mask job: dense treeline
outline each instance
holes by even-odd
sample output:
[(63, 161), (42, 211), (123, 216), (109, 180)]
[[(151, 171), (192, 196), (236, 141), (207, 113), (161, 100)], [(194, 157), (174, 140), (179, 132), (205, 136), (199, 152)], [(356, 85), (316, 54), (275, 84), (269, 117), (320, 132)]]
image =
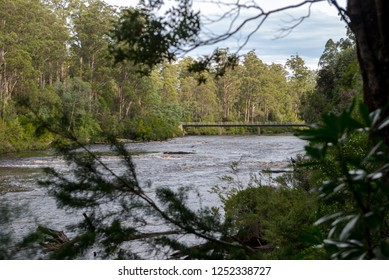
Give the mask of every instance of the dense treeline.
[[(216, 79), (215, 72), (192, 73), (187, 69), (194, 59), (189, 57), (170, 63), (161, 63), (145, 77), (138, 75), (143, 69), (128, 62), (114, 63), (109, 49), (114, 40), (110, 35), (122, 12), (99, 1), (71, 1), (5, 0), (1, 2), (0, 71), (1, 109), (0, 138), (2, 150), (41, 148), (57, 139), (50, 130), (63, 129), (83, 141), (96, 141), (104, 131), (122, 137), (144, 140), (163, 139), (179, 134), (177, 126), (180, 121), (295, 121), (318, 122), (312, 129), (301, 132), (300, 136), (308, 141), (306, 155), (290, 160), (294, 172), (276, 178), (277, 187), (263, 185), (254, 176), (246, 188), (228, 176), (227, 182), (236, 188), (213, 188), (222, 199), (224, 216), (218, 208), (202, 208), (197, 213), (185, 205), (186, 190), (157, 189), (154, 200), (144, 190), (137, 180), (135, 167), (123, 145), (112, 140), (114, 152), (118, 154), (127, 170), (123, 175), (112, 173), (114, 180), (101, 173), (98, 167), (102, 167), (99, 157), (91, 153), (86, 156), (64, 149), (69, 164), (74, 166), (74, 182), (51, 170), (52, 180), (45, 182), (61, 205), (73, 208), (88, 208), (91, 214), (82, 213), (85, 219), (78, 226), (78, 235), (70, 241), (62, 232), (39, 227), (38, 233), (51, 236), (49, 241), (35, 232), (25, 240), (35, 243), (41, 239), (46, 248), (52, 250), (51, 258), (75, 258), (83, 255), (97, 243), (102, 249), (93, 255), (101, 258), (139, 258), (128, 249), (127, 242), (139, 240), (157, 248), (166, 247), (174, 251), (170, 258), (217, 259), (257, 258), (264, 259), (385, 259), (389, 256), (388, 200), (389, 149), (382, 138), (389, 122), (384, 110), (371, 110), (354, 98), (361, 98), (362, 84), (353, 34), (336, 42), (327, 40), (317, 73), (309, 69), (299, 55), (292, 55), (284, 65), (262, 63), (253, 50), (243, 56), (239, 64)], [(148, 224), (147, 218), (165, 222), (170, 230), (163, 232), (141, 232), (136, 223)], [(191, 246), (171, 235), (195, 235), (205, 243)], [(102, 213), (100, 204), (109, 201), (120, 202), (114, 212)], [(0, 249), (0, 259), (12, 256), (4, 245)], [(228, 50), (219, 50), (219, 60), (228, 59)], [(233, 163), (233, 173), (239, 170)]]
[[(316, 121), (323, 112), (336, 108), (345, 108), (359, 89), (359, 77), (354, 45), (349, 38), (336, 43), (329, 39), (320, 62), (321, 70), (317, 73), (309, 69), (299, 55), (292, 55), (285, 64), (266, 64), (252, 51), (243, 56), (239, 65), (232, 69), (228, 69), (223, 76), (216, 79), (212, 72), (194, 73), (187, 70), (193, 58), (187, 57), (172, 63), (163, 63), (157, 67), (146, 77), (140, 75), (137, 67), (130, 62), (115, 63), (110, 53), (110, 45), (113, 40), (110, 36), (123, 11), (98, 0), (1, 0), (0, 5), (0, 134), (1, 152), (28, 149), (40, 149), (46, 147), (55, 140), (55, 136), (40, 124), (47, 122), (53, 127), (63, 127), (83, 141), (98, 141), (102, 131), (123, 138), (146, 140), (159, 140), (179, 135), (178, 123), (184, 121)], [(228, 50), (221, 50), (221, 56), (228, 55)], [(198, 82), (206, 79), (206, 83)]]

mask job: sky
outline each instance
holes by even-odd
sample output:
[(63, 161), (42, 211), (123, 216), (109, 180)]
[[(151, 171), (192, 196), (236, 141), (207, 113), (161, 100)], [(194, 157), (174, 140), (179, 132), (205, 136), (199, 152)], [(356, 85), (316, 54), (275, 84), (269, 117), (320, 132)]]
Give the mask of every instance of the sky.
[[(274, 14), (265, 20), (265, 22), (253, 36), (240, 52), (240, 54), (244, 54), (254, 49), (259, 58), (268, 64), (275, 63), (285, 64), (286, 60), (292, 55), (298, 55), (303, 58), (307, 66), (314, 70), (317, 69), (318, 62), (328, 38), (336, 41), (346, 36), (345, 23), (341, 21), (337, 11), (335, 7), (330, 5), (327, 1), (312, 4), (310, 16), (286, 35), (281, 30), (296, 23), (296, 19), (308, 13), (308, 6), (294, 10), (290, 10)], [(228, 47), (231, 52), (236, 51), (246, 37), (257, 25), (251, 24), (246, 27), (234, 37), (217, 45), (199, 48), (191, 52), (189, 55), (196, 56), (211, 54), (215, 48), (224, 48)], [(209, 0), (194, 0), (194, 8), (199, 9), (201, 13), (212, 19), (222, 15), (228, 7), (211, 4)], [(259, 5), (266, 10), (276, 9), (285, 6), (302, 2), (302, 0), (253, 0)], [(203, 37), (208, 32), (219, 34), (226, 30), (232, 19), (227, 19), (211, 25), (207, 25)], [(121, 6), (135, 6), (138, 0), (104, 0), (107, 4)], [(254, 14), (254, 11), (248, 12), (243, 11), (240, 15), (237, 25), (241, 21)], [(339, 0), (338, 3), (344, 8), (346, 0)], [(238, 0), (223, 0), (223, 2), (228, 1), (235, 3)]]

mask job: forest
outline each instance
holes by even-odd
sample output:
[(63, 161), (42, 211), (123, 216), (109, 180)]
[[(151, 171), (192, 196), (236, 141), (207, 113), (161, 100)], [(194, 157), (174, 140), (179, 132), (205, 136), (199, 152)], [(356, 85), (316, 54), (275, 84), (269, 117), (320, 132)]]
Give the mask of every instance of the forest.
[[(47, 128), (44, 124), (50, 123), (51, 129), (75, 135), (81, 142), (100, 142), (105, 134), (114, 135), (118, 138), (144, 141), (165, 139), (181, 135), (179, 128), (180, 122), (206, 121), (211, 122), (231, 121), (250, 122), (258, 121), (297, 122), (316, 122), (325, 111), (340, 111), (348, 106), (353, 98), (361, 93), (361, 82), (353, 38), (349, 31), (349, 37), (336, 42), (329, 39), (324, 49), (317, 71), (308, 68), (299, 54), (291, 54), (285, 65), (264, 63), (256, 54), (254, 50), (240, 56), (236, 66), (226, 69), (223, 76), (215, 74), (218, 65), (214, 64), (210, 70), (199, 72), (191, 71), (189, 67), (197, 58), (187, 56), (159, 63), (145, 77), (140, 66), (128, 61), (115, 61), (112, 50), (115, 40), (114, 30), (118, 28), (121, 16), (126, 10), (110, 6), (99, 0), (44, 1), (34, 0), (1, 0), (0, 5), (1, 21), (0, 50), (0, 152), (45, 149), (57, 141), (56, 133)], [(219, 53), (219, 65), (228, 58), (230, 50), (220, 48)], [(190, 132), (193, 133), (215, 133), (212, 129)], [(245, 133), (241, 130), (230, 133)]]
[[(82, 259), (91, 256), (103, 259), (137, 259), (141, 257), (130, 248), (133, 241), (151, 247), (150, 252), (167, 250), (171, 259), (389, 259), (389, 117), (387, 88), (389, 84), (387, 24), (385, 14), (389, 12), (389, 6), (382, 1), (364, 1), (348, 0), (347, 10), (339, 7), (336, 0), (328, 1), (338, 9), (340, 17), (347, 23), (347, 37), (336, 41), (328, 38), (319, 61), (318, 70), (309, 69), (300, 55), (292, 53), (284, 65), (264, 63), (254, 50), (235, 57), (226, 48), (220, 48), (210, 57), (175, 57), (171, 50), (180, 47), (181, 42), (197, 44), (196, 37), (199, 31), (199, 15), (191, 11), (190, 0), (177, 0), (178, 6), (167, 11), (164, 18), (151, 13), (163, 4), (162, 0), (139, 1), (143, 9), (122, 9), (110, 6), (99, 0), (0, 0), (0, 153), (47, 148), (55, 146), (68, 164), (71, 176), (47, 168), (47, 179), (40, 182), (56, 200), (58, 207), (83, 211), (81, 220), (71, 227), (74, 235), (69, 237), (60, 229), (50, 229), (41, 224), (16, 247), (8, 246), (13, 238), (6, 230), (0, 234), (0, 258), (13, 258), (25, 249), (32, 257), (43, 250), (46, 258), (59, 259)], [(235, 187), (226, 189), (209, 186), (220, 197), (221, 207), (193, 209), (186, 205), (188, 193), (184, 188), (171, 189), (163, 187), (150, 191), (151, 183), (143, 187), (138, 180), (135, 164), (121, 139), (141, 141), (162, 140), (181, 135), (180, 122), (219, 122), (228, 121), (251, 122), (304, 122), (313, 124), (310, 128), (299, 132), (298, 136), (307, 141), (304, 154), (291, 160), (291, 171), (277, 178), (271, 186), (253, 178), (247, 185), (236, 184), (233, 178), (227, 178)], [(126, 171), (118, 174), (106, 164), (99, 155), (90, 151), (85, 144), (109, 141), (113, 153)], [(252, 19), (265, 18), (271, 13), (251, 3), (231, 9), (239, 15), (241, 8), (254, 8), (259, 14)], [(5, 205), (0, 212), (1, 218), (12, 224), (12, 206)], [(144, 231), (151, 221), (157, 221), (164, 227)], [(302, 1), (298, 6), (312, 5), (321, 0)], [(184, 242), (188, 236), (200, 241), (194, 245)], [(239, 174), (238, 163), (231, 163), (232, 173)], [(190, 133), (211, 134), (213, 130), (194, 130)], [(68, 143), (73, 142), (84, 149), (81, 153)], [(112, 209), (104, 208), (105, 203), (114, 203)], [(250, 133), (242, 130), (231, 130), (230, 133)]]

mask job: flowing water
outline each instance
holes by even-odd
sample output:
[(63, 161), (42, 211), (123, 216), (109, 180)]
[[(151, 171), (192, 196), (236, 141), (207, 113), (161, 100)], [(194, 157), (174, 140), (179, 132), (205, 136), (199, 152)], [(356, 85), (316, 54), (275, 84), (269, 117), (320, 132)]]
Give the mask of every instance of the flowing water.
[[(154, 187), (169, 187), (173, 189), (180, 187), (191, 187), (200, 195), (189, 199), (189, 206), (194, 208), (202, 206), (219, 206), (220, 202), (216, 194), (210, 192), (213, 186), (223, 184), (222, 177), (231, 174), (231, 166), (232, 162), (238, 162), (239, 174), (239, 179), (244, 183), (248, 182), (250, 175), (258, 175), (262, 170), (287, 171), (291, 169), (290, 158), (303, 153), (305, 142), (293, 136), (189, 136), (160, 142), (134, 143), (126, 144), (126, 148), (135, 154), (134, 159), (139, 180), (143, 184), (150, 184)], [(63, 230), (66, 225), (73, 223), (82, 217), (69, 210), (58, 209), (54, 198), (47, 194), (47, 189), (37, 184), (38, 180), (44, 178), (43, 167), (53, 167), (59, 171), (65, 171), (67, 168), (63, 160), (49, 152), (7, 155), (0, 158), (0, 205), (6, 203), (16, 206), (20, 206), (21, 211), (12, 223), (11, 233), (22, 236), (35, 228), (38, 223), (54, 229)], [(94, 145), (89, 148), (102, 154), (102, 158), (117, 172), (122, 171), (118, 158), (109, 153), (109, 145)]]

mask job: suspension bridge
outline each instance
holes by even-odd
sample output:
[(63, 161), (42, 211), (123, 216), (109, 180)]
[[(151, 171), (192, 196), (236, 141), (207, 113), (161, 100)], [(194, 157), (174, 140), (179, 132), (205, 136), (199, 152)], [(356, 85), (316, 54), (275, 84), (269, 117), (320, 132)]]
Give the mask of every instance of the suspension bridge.
[(188, 122), (184, 123), (181, 123), (180, 128), (183, 132), (185, 135), (185, 129), (191, 127), (215, 127), (219, 128), (219, 135), (222, 135), (222, 128), (241, 127), (256, 127), (258, 135), (262, 134), (261, 133), (261, 128), (264, 127), (310, 127), (311, 125), (312, 124), (304, 123), (282, 122), (249, 122), (251, 123), (243, 122), (217, 122), (213, 123), (209, 122)]

